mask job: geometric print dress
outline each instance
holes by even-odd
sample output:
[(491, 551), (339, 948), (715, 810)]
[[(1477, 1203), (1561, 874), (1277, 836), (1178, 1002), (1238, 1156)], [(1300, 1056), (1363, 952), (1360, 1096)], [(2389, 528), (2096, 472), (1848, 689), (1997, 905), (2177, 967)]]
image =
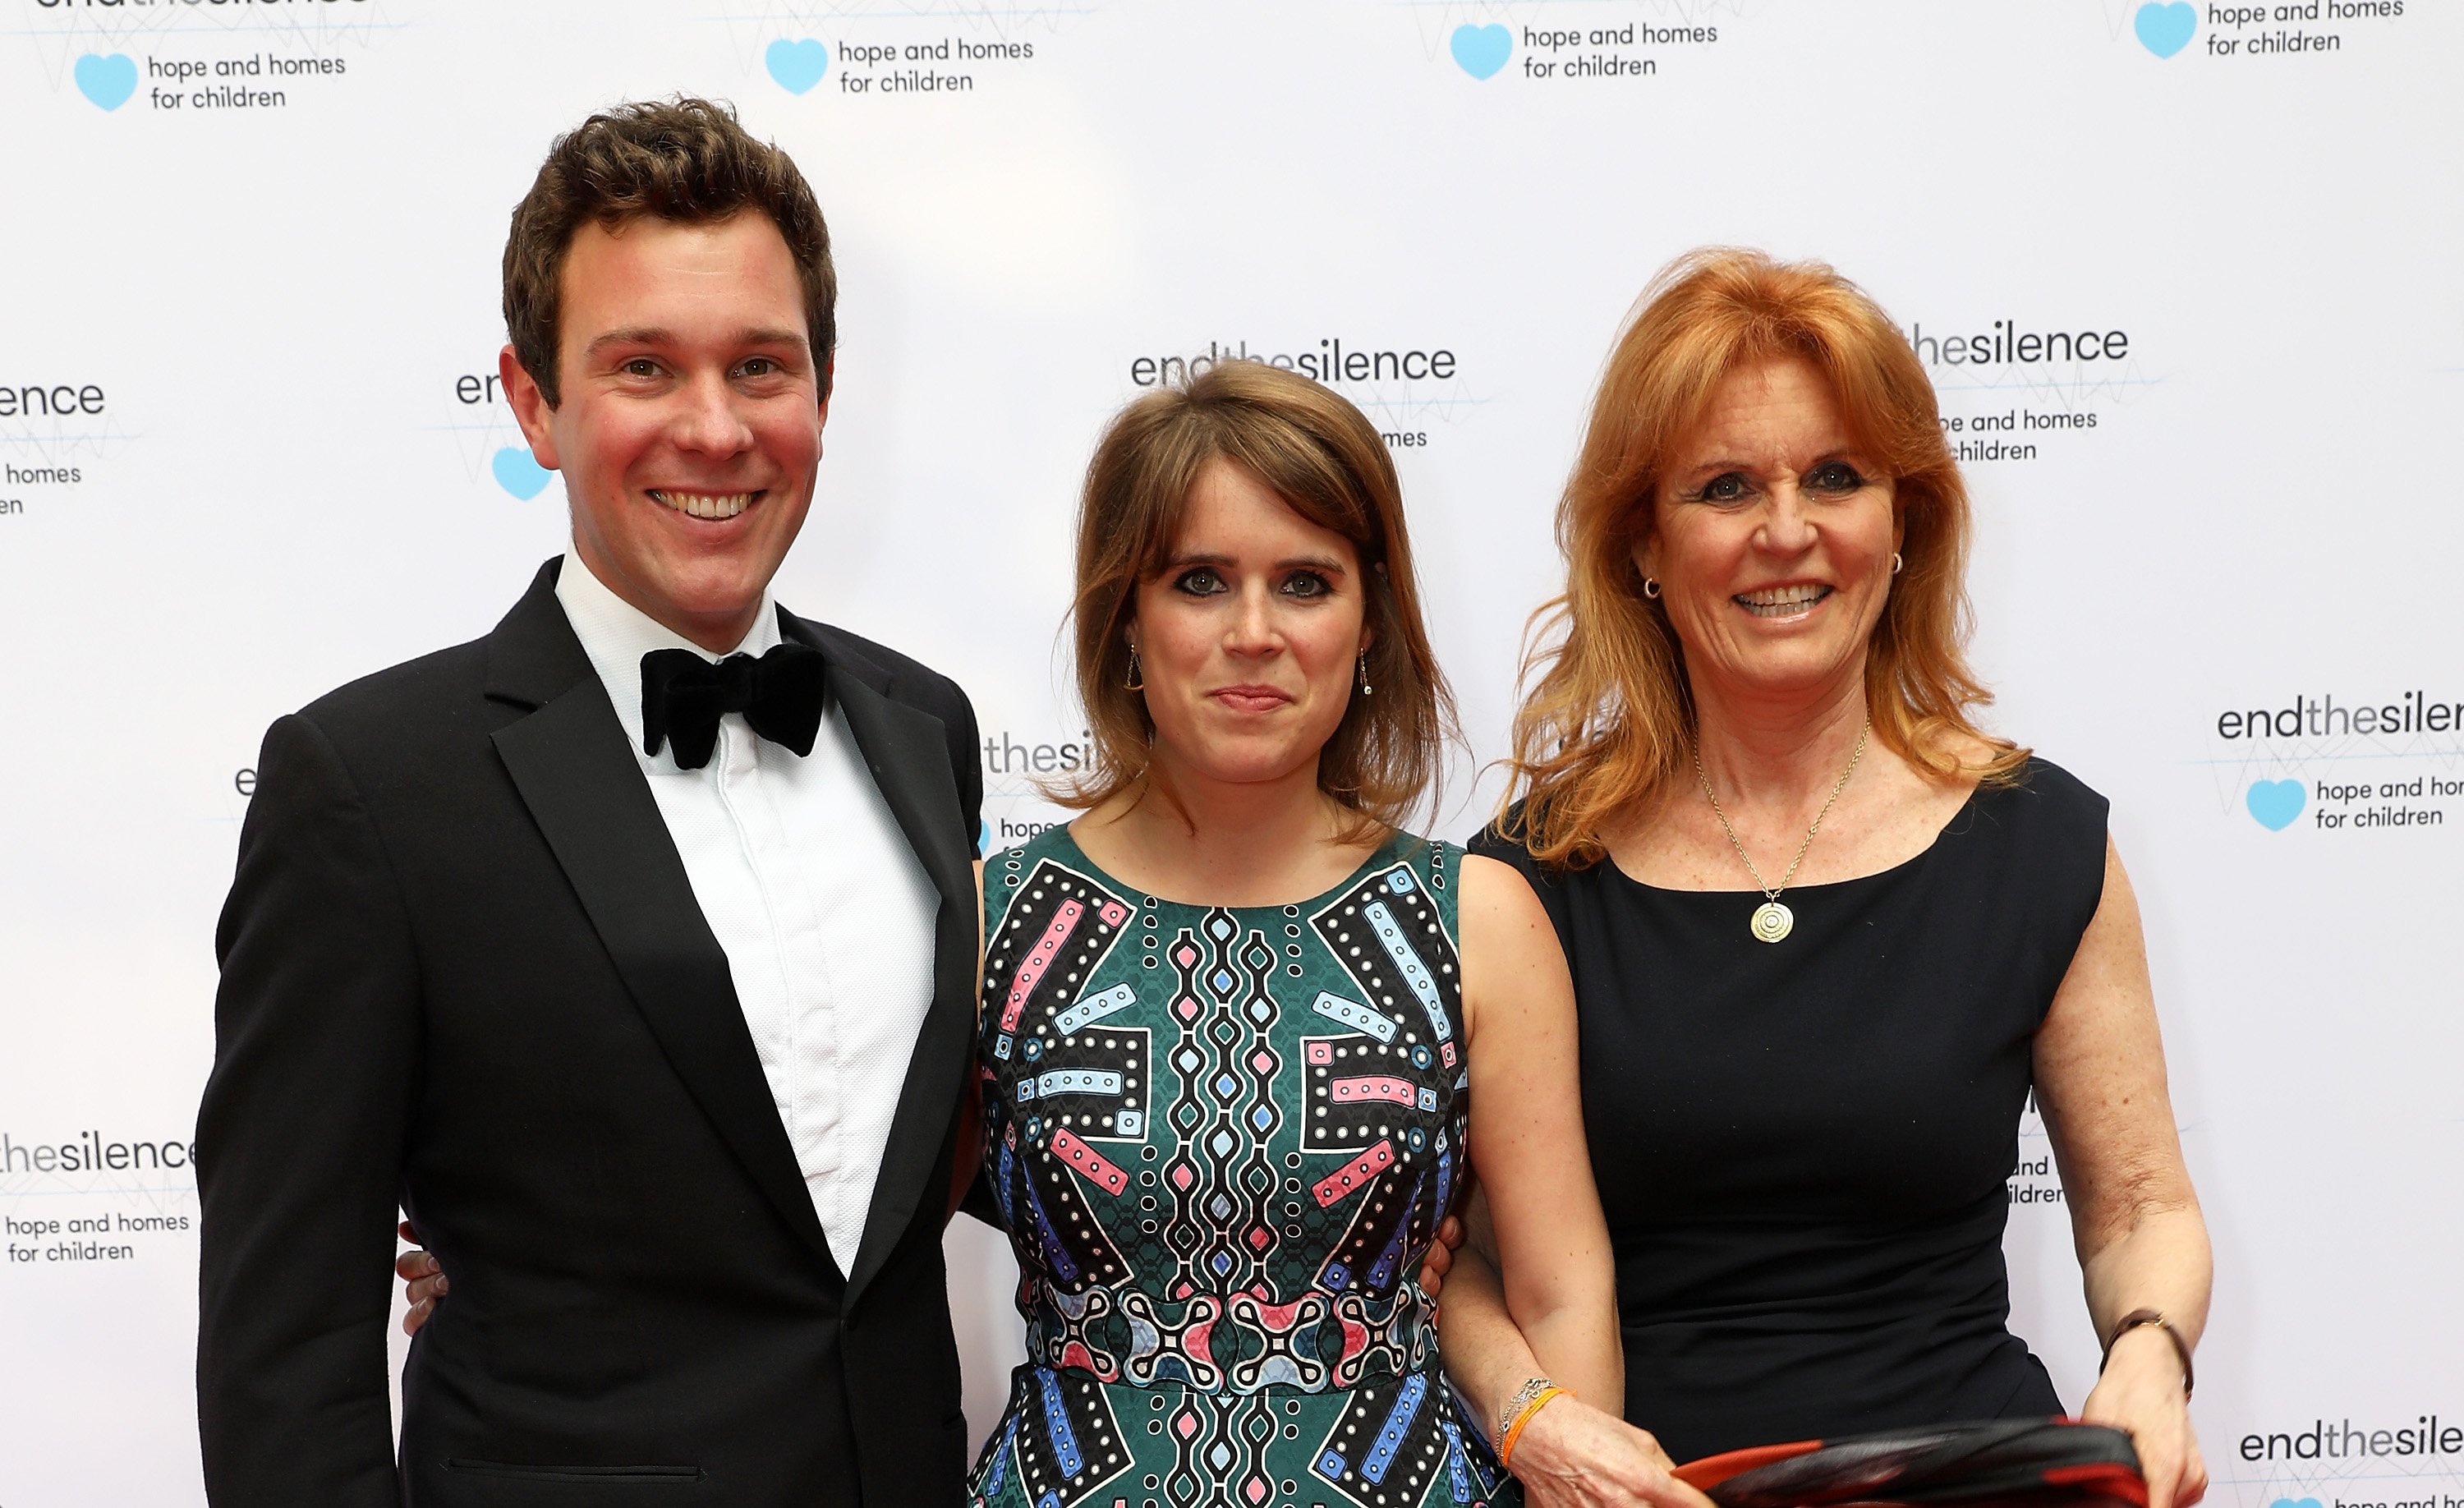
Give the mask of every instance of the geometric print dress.
[(1109, 879), (1058, 825), (985, 863), (986, 951), (977, 1063), (988, 1179), (1017, 1251), (1028, 1357), (970, 1479), (972, 1503), (1043, 1508), (1265, 1508), (1284, 1504), (1466, 1508), (1521, 1502), (1441, 1370), (1433, 1311), (1416, 1280), (1421, 1256), (1464, 1191), (1467, 1098), (1456, 921), (1462, 849), (1398, 833), (1337, 889), (1296, 907), (1206, 907), (1155, 899)]

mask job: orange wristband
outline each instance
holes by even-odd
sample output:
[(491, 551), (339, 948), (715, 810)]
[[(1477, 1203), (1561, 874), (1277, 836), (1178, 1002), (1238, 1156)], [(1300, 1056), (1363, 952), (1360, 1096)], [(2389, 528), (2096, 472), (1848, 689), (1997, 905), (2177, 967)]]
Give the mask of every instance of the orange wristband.
[(1550, 1387), (1540, 1391), (1515, 1415), (1503, 1435), (1497, 1452), (1500, 1465), (1511, 1473), (1510, 1456), (1522, 1432), (1538, 1411), (1556, 1397), (1566, 1394), (1567, 1388)]

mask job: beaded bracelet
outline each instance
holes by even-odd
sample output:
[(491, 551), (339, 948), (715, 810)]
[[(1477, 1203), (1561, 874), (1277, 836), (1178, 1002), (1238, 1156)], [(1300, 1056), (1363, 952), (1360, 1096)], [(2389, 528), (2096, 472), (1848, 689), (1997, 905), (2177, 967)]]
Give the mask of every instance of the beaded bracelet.
[(1511, 1473), (1510, 1458), (1521, 1434), (1531, 1419), (1548, 1404), (1557, 1397), (1567, 1393), (1567, 1389), (1544, 1384), (1540, 1390), (1521, 1406), (1503, 1433), (1497, 1453), (1500, 1465)]

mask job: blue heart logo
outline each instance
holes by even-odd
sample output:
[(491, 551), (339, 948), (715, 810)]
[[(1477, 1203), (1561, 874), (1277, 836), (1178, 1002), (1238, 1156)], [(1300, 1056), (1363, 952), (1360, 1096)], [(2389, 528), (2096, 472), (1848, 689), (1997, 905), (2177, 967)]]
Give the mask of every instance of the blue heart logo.
[(499, 486), (516, 498), (526, 501), (538, 496), (548, 484), (551, 472), (539, 465), (527, 448), (508, 446), (496, 450), (492, 460), (492, 471)]
[(2197, 11), (2187, 0), (2175, 0), (2171, 4), (2154, 3), (2142, 4), (2134, 15), (2134, 31), (2145, 47), (2160, 58), (2169, 58), (2188, 45), (2195, 30)]
[(773, 79), (792, 94), (803, 95), (815, 86), (825, 73), (830, 58), (826, 47), (816, 39), (782, 39), (769, 43), (764, 55), (765, 65)]
[(2321, 1508), (2320, 1501), (2314, 1497), (2307, 1497), (2300, 1499), (2280, 1498), (2270, 1504), (2270, 1508)]
[(138, 82), (139, 71), (133, 59), (124, 54), (102, 55), (87, 54), (77, 58), (74, 70), (75, 82), (81, 93), (92, 102), (106, 111), (116, 110), (132, 97)]
[[(2282, 831), (2296, 820), (2306, 804), (2306, 790), (2297, 778), (2277, 781), (2260, 780), (2253, 782), (2246, 795), (2246, 808), (2257, 821), (2272, 831)], [(2302, 1500), (2310, 1508), (2318, 1508), (2314, 1500)], [(2289, 1508), (2286, 1503), (2280, 1501), (2272, 1508)], [(2290, 1508), (2302, 1508), (2302, 1504), (2293, 1504)]]
[(1451, 35), (1450, 50), (1454, 60), (1474, 78), (1485, 80), (1495, 75), (1504, 67), (1511, 53), (1513, 35), (1504, 24), (1474, 25), (1464, 24), (1457, 27)]

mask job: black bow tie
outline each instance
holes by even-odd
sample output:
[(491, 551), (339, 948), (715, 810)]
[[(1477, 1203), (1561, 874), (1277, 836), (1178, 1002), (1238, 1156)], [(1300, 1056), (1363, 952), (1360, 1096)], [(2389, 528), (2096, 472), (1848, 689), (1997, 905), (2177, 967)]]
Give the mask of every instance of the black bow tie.
[(820, 650), (799, 644), (780, 644), (759, 658), (739, 653), (714, 664), (687, 648), (665, 648), (648, 652), (642, 660), (644, 752), (654, 755), (665, 740), (682, 770), (705, 767), (715, 751), (721, 718), (728, 712), (741, 712), (755, 732), (803, 756), (811, 753), (825, 707), (826, 658)]

